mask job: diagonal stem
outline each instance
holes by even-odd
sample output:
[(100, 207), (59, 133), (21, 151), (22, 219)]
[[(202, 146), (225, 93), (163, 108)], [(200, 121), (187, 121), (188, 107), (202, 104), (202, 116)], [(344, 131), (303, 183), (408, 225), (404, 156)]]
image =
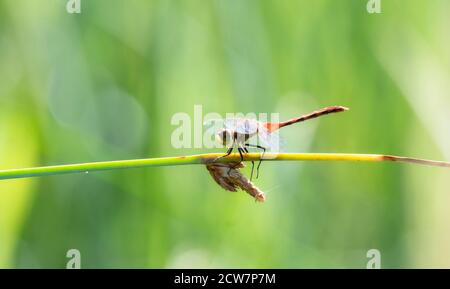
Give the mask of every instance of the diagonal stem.
[[(211, 153), (209, 154), (204, 154), (174, 157), (153, 158), (111, 161), (83, 163), (27, 168), (4, 170), (0, 170), (0, 180), (33, 177), (51, 175), (75, 173), (83, 173), (97, 171), (136, 168), (166, 166), (186, 165), (195, 164), (205, 164), (211, 162), (227, 163), (228, 162), (240, 162), (240, 155), (236, 152), (226, 157), (217, 159), (224, 153)], [(335, 153), (266, 153), (264, 157), (264, 161), (362, 161), (369, 162), (392, 161), (427, 165), (443, 167), (450, 167), (450, 162), (437, 161), (405, 157), (375, 154), (357, 154)], [(260, 160), (261, 155), (258, 153), (250, 153), (244, 155), (244, 161), (251, 161)]]

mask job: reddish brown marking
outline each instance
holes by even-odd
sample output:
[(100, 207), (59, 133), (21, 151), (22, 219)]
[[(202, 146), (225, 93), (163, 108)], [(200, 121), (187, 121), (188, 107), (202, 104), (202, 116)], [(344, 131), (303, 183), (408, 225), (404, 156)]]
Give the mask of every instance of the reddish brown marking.
[(387, 161), (397, 161), (397, 158), (393, 156), (387, 155), (383, 155), (382, 158), (382, 160)]
[(272, 132), (285, 126), (315, 118), (328, 114), (333, 113), (335, 113), (348, 110), (348, 108), (341, 106), (332, 106), (330, 107), (326, 107), (308, 114), (282, 122), (278, 123), (272, 123), (268, 122), (263, 125), (269, 130), (267, 131)]

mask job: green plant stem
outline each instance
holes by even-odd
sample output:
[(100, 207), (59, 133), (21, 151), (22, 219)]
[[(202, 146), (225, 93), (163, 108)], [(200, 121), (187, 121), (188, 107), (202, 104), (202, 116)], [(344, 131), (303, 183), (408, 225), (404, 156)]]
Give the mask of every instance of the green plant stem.
[[(0, 180), (33, 177), (62, 174), (77, 173), (85, 173), (97, 171), (147, 167), (168, 166), (199, 164), (204, 164), (212, 162), (218, 162), (223, 163), (240, 161), (240, 156), (236, 153), (232, 154), (227, 157), (218, 159), (217, 158), (224, 155), (223, 153), (212, 153), (210, 154), (205, 154), (174, 157), (154, 158), (127, 160), (96, 162), (72, 164), (38, 167), (16, 169), (4, 170), (0, 170)], [(326, 153), (266, 153), (264, 156), (264, 161), (367, 161), (371, 162), (388, 161), (394, 161), (445, 167), (450, 167), (450, 163), (446, 162), (403, 157), (374, 154), (348, 154)], [(255, 153), (250, 153), (245, 155), (244, 161), (254, 161), (261, 159), (261, 154)]]

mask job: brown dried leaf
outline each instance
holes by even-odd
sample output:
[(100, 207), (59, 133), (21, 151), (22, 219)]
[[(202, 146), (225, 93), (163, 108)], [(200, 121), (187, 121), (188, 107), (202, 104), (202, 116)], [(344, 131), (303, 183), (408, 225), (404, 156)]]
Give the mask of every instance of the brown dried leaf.
[(265, 197), (264, 193), (245, 177), (239, 170), (239, 169), (244, 167), (243, 162), (235, 163), (212, 163), (206, 164), (206, 167), (215, 181), (223, 188), (226, 190), (234, 192), (239, 188), (246, 192), (250, 195), (255, 198), (256, 201), (261, 202), (265, 202)]

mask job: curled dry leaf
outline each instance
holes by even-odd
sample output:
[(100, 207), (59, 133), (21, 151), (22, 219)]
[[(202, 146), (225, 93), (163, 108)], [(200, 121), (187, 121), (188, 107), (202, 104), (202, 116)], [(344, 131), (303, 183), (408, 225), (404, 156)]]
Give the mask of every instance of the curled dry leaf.
[(230, 163), (212, 163), (206, 164), (206, 166), (211, 175), (214, 179), (220, 186), (226, 190), (234, 192), (239, 188), (246, 192), (250, 195), (255, 198), (256, 201), (261, 202), (265, 202), (265, 196), (263, 192), (258, 188), (238, 170), (244, 167), (244, 164), (241, 162), (232, 162)]

